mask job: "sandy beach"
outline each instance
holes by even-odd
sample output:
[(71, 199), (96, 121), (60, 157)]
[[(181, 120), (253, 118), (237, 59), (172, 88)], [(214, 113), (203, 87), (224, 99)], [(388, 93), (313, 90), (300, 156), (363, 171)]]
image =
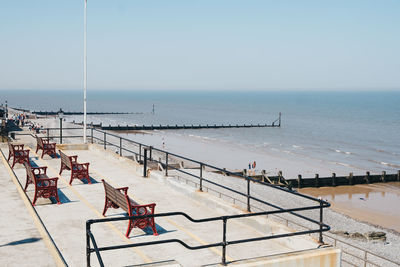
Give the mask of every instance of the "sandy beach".
[(380, 226), (389, 229), (394, 230), (400, 233), (400, 207), (398, 204), (400, 200), (400, 185), (397, 181), (385, 184), (381, 184), (361, 185), (332, 187), (312, 188), (307, 188), (299, 190), (300, 192), (327, 200), (332, 204), (332, 209), (340, 213), (361, 221)]

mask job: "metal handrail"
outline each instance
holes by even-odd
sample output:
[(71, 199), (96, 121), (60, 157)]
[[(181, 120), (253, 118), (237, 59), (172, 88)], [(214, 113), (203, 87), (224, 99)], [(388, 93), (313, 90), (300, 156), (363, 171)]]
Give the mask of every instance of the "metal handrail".
[[(90, 266), (90, 254), (95, 252), (99, 262), (100, 266), (104, 266), (100, 253), (100, 251), (104, 251), (134, 247), (145, 246), (169, 243), (178, 243), (190, 250), (196, 250), (213, 247), (222, 247), (222, 258), (221, 263), (226, 266), (226, 249), (228, 245), (252, 242), (294, 236), (321, 232), (330, 230), (329, 226), (323, 223), (316, 223), (320, 226), (318, 229), (274, 235), (270, 235), (261, 237), (235, 240), (229, 241), (226, 240), (226, 233), (227, 229), (226, 225), (228, 220), (240, 218), (260, 216), (281, 213), (315, 209), (319, 209), (319, 206), (314, 206), (312, 207), (306, 207), (283, 210), (267, 211), (255, 213), (224, 216), (204, 218), (205, 219), (195, 219), (183, 212), (176, 212), (162, 213), (147, 215), (123, 217), (96, 219), (86, 221), (86, 243), (87, 245), (86, 250), (87, 266)], [(147, 218), (164, 217), (170, 217), (173, 216), (182, 216), (194, 223), (201, 223), (215, 221), (223, 221), (223, 238), (222, 242), (213, 243), (205, 245), (195, 246), (191, 246), (179, 239), (170, 239), (155, 241), (145, 242), (123, 245), (119, 245), (103, 247), (98, 247), (95, 239), (91, 231), (91, 225), (97, 223), (128, 220), (135, 220)], [(94, 248), (91, 248), (90, 241), (92, 242)]]
[[(166, 153), (166, 155), (172, 156), (195, 163), (200, 164), (198, 165), (215, 169), (221, 171), (225, 173), (233, 174), (240, 177), (245, 179), (249, 179), (254, 182), (296, 195), (310, 200), (315, 201), (323, 204), (323, 208), (331, 206), (329, 203), (303, 194), (273, 185), (260, 181), (254, 179), (250, 177), (228, 171), (224, 169), (205, 163), (169, 152), (167, 151), (152, 147), (153, 150), (160, 152)], [(326, 233), (322, 235), (334, 240), (336, 244), (336, 242), (340, 242), (366, 253), (383, 260), (391, 263), (400, 267), (400, 263), (391, 260), (368, 251), (364, 249), (350, 244), (340, 240)], [(94, 131), (123, 140), (127, 142), (132, 143), (137, 145), (141, 148), (150, 147), (150, 146), (110, 133), (94, 128), (89, 128), (92, 132), (92, 143), (94, 139), (95, 140), (104, 141), (104, 140), (93, 135), (93, 131)], [(140, 159), (144, 157), (141, 153), (141, 150), (139, 153), (118, 145), (116, 145), (106, 140), (105, 143), (108, 145), (115, 147), (119, 147), (121, 151), (125, 151), (139, 156)], [(168, 160), (166, 163), (158, 161), (153, 159), (151, 160), (162, 164), (166, 164), (166, 169), (171, 168), (191, 176), (196, 177), (194, 174), (186, 172), (180, 169), (176, 168), (172, 165), (168, 165)], [(357, 256), (348, 252), (344, 251), (344, 253), (357, 258), (364, 261), (365, 265), (367, 263), (375, 265), (377, 265), (365, 259), (361, 259)], [(310, 229), (305, 226), (291, 220), (274, 215), (289, 222), (298, 225), (307, 229)], [(82, 128), (62, 128), (65, 129), (78, 130), (82, 130)], [(48, 130), (59, 130), (59, 128), (46, 128), (48, 132)], [(206, 181), (212, 184), (214, 183), (204, 178), (203, 177), (202, 180)], [(312, 218), (310, 222), (315, 223), (315, 222)], [(52, 138), (60, 138), (56, 136), (52, 136)], [(244, 193), (238, 192), (242, 195), (246, 196)], [(257, 199), (250, 196), (251, 199), (257, 200)], [(75, 137), (83, 137), (82, 136), (72, 136)], [(276, 209), (280, 207), (275, 206)], [(68, 136), (64, 137), (68, 139)], [(307, 220), (311, 218), (307, 218)]]

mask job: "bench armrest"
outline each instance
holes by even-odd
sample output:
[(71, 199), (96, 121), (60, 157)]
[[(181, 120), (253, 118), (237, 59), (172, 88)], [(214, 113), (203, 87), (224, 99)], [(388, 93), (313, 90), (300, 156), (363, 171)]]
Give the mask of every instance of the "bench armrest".
[(29, 150), (15, 150), (16, 154), (17, 152), (19, 157), (20, 155), (23, 156), (29, 156)]
[(37, 179), (37, 184), (39, 184), (39, 186), (44, 187), (55, 187), (53, 186), (57, 187), (57, 182), (59, 178), (55, 177), (53, 178), (41, 178)]
[(72, 168), (77, 168), (75, 169), (81, 170), (83, 169), (88, 170), (89, 166), (89, 163), (82, 163), (72, 162)]
[(76, 155), (74, 156), (69, 156), (70, 159), (72, 163), (77, 163), (77, 157), (79, 156)]
[(115, 188), (116, 190), (123, 191), (126, 196), (127, 194), (127, 192), (129, 187), (123, 187), (119, 188)]
[(36, 175), (46, 174), (47, 170), (47, 166), (42, 166), (44, 167), (31, 167), (33, 173)]
[[(154, 214), (154, 212), (156, 204), (154, 203), (142, 205), (139, 205), (131, 203), (131, 206), (133, 210), (139, 210), (141, 208), (145, 208), (150, 210), (150, 214)], [(132, 199), (131, 202), (133, 202)]]
[(15, 145), (11, 144), (11, 145), (15, 151), (18, 151), (23, 150), (24, 146), (23, 144)]
[(47, 147), (54, 148), (56, 147), (56, 143), (50, 143), (47, 141), (48, 142), (44, 142), (43, 145)]

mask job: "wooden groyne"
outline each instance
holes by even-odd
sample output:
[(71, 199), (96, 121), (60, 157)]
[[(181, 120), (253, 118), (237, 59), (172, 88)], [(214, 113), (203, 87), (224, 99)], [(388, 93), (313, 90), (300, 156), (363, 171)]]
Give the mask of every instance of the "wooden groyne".
[(287, 179), (286, 181), (293, 187), (299, 188), (310, 187), (336, 186), (343, 185), (350, 185), (363, 184), (378, 183), (393, 182), (397, 181), (400, 182), (400, 170), (395, 174), (387, 174), (385, 170), (380, 174), (371, 175), (369, 171), (364, 175), (354, 175), (350, 172), (348, 176), (337, 176), (333, 172), (331, 177), (321, 177), (317, 174), (312, 178), (304, 178), (299, 174), (297, 179)]
[(167, 130), (190, 129), (209, 129), (230, 128), (244, 128), (267, 127), (280, 127), (280, 124), (275, 125), (273, 124), (245, 124), (241, 125), (235, 124), (221, 125), (213, 124), (215, 125), (210, 125), (205, 125), (142, 125), (128, 126), (130, 125), (122, 126), (121, 125), (115, 126), (101, 126), (101, 130), (123, 131), (130, 130)]
[[(114, 115), (131, 114), (145, 114), (142, 112), (88, 112), (85, 114), (90, 115)], [(32, 114), (41, 115), (58, 115), (59, 111), (33, 111)], [(85, 113), (81, 112), (71, 112), (63, 111), (63, 114), (66, 115), (82, 115)]]
[[(320, 177), (319, 174), (315, 174), (315, 176), (310, 178), (304, 178), (299, 174), (297, 179), (284, 179), (282, 172), (280, 170), (276, 176), (271, 176), (267, 175), (265, 170), (262, 170), (260, 174), (256, 174), (252, 172), (245, 169), (241, 172), (237, 171), (230, 172), (234, 174), (248, 176), (254, 179), (267, 183), (280, 186), (289, 188), (290, 189), (294, 188), (325, 187), (332, 187), (344, 185), (349, 185), (366, 184), (375, 183), (396, 182), (400, 182), (400, 170), (394, 174), (387, 174), (385, 170), (380, 174), (371, 174), (367, 171), (365, 175), (355, 175), (351, 173), (347, 176), (338, 176), (334, 173), (329, 177)], [(217, 171), (215, 172), (221, 174), (226, 175), (223, 171)]]

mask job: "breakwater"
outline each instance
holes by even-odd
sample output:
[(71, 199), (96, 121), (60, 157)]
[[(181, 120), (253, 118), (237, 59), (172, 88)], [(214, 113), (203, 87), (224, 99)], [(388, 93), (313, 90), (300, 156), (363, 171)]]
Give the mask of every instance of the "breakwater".
[(225, 125), (221, 125), (213, 124), (215, 125), (210, 125), (206, 124), (208, 125), (142, 125), (128, 126), (130, 125), (123, 126), (119, 125), (115, 126), (108, 125), (110, 126), (101, 126), (100, 128), (103, 130), (121, 131), (132, 130), (166, 130), (189, 129), (209, 129), (230, 128), (243, 128), (266, 127), (280, 127), (280, 124), (274, 125), (276, 124), (251, 124), (237, 125), (239, 124), (231, 125), (233, 124)]
[[(334, 173), (329, 177), (320, 177), (318, 173), (313, 177), (303, 178), (301, 174), (299, 174), (297, 179), (285, 179), (281, 171), (280, 170), (276, 176), (271, 176), (267, 175), (265, 170), (262, 170), (260, 174), (256, 174), (251, 172), (245, 169), (241, 172), (232, 171), (231, 174), (239, 176), (244, 175), (263, 182), (289, 188), (308, 188), (312, 187), (316, 188), (321, 187), (332, 187), (344, 185), (371, 184), (371, 183), (400, 182), (400, 170), (395, 173), (389, 174), (384, 171), (380, 174), (371, 174), (368, 170), (365, 175), (355, 175), (352, 173), (346, 176), (338, 176)], [(223, 171), (219, 171), (220, 174), (226, 175)]]
[[(90, 115), (111, 115), (128, 114), (145, 114), (142, 112), (88, 112), (85, 114)], [(41, 115), (58, 115), (59, 113), (59, 111), (33, 111), (32, 114)], [(85, 113), (81, 112), (71, 112), (63, 111), (63, 114), (66, 115), (82, 115)]]

